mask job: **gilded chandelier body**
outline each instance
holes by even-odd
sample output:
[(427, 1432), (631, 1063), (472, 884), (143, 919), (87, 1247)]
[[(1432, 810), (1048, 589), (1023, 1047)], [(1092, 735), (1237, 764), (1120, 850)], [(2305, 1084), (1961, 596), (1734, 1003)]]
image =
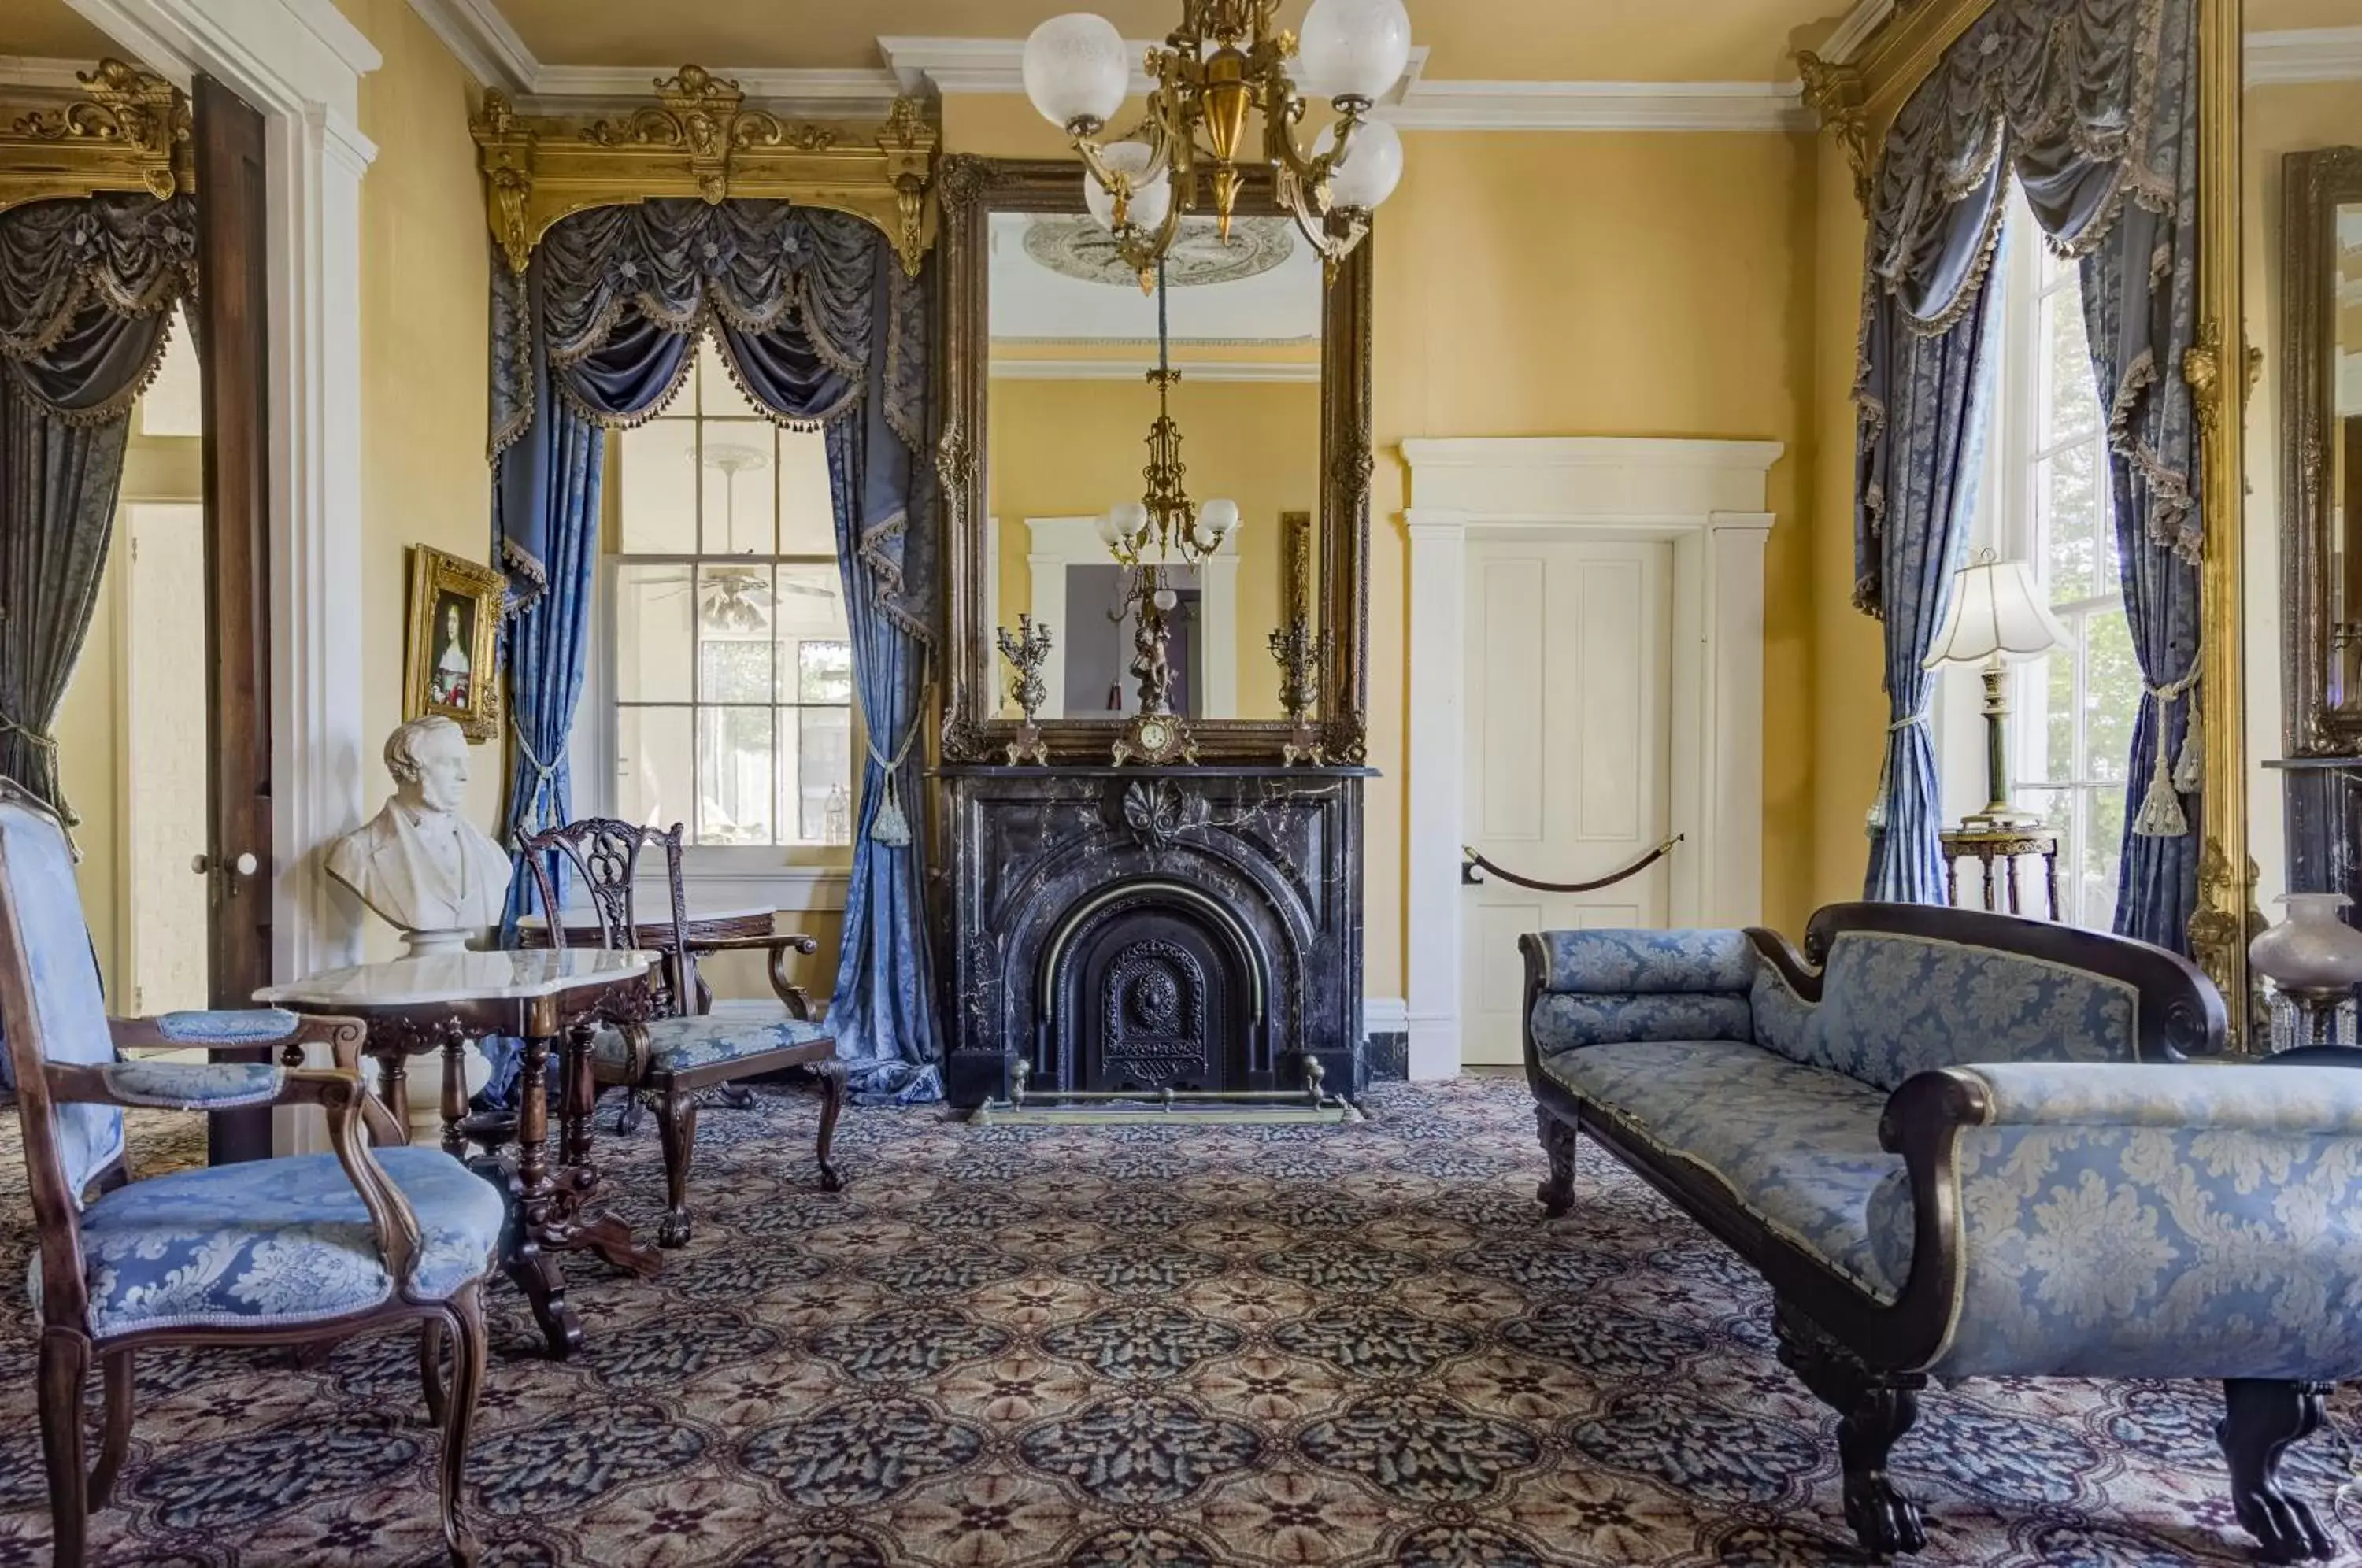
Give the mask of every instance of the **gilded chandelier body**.
[[(1303, 59), (1319, 64), (1330, 82), (1336, 121), (1306, 149), (1297, 138), (1308, 105), (1290, 71), (1300, 47), (1297, 36), (1274, 25), (1280, 0), (1184, 0), (1181, 24), (1143, 61), (1152, 82), (1144, 119), (1112, 143), (1098, 139), (1129, 85), (1121, 40), (1111, 26), (1094, 17), (1061, 16), (1038, 28), (1027, 50), (1027, 86), (1038, 110), (1065, 130), (1088, 170), (1087, 191), (1123, 259), (1150, 288), (1154, 263), (1169, 250), (1184, 216), (1209, 196), (1220, 236), (1227, 241), (1247, 168), (1257, 160), (1272, 168), (1279, 198), (1330, 269), (1367, 237), (1371, 210), (1389, 195), (1401, 172), (1402, 147), (1393, 127), (1369, 118), (1374, 104), (1399, 78), (1408, 56), (1408, 21), (1398, 0), (1317, 0), (1306, 21)], [(1251, 140), (1250, 119), (1261, 116), (1261, 149)]]

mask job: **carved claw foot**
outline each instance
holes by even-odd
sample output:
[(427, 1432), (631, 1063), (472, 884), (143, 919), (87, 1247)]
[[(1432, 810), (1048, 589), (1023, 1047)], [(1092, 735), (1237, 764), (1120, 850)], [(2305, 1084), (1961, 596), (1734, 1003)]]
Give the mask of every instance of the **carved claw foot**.
[(658, 1234), (658, 1245), (665, 1249), (677, 1249), (686, 1245), (692, 1237), (693, 1224), (690, 1217), (686, 1211), (668, 1211), (661, 1222)]
[(1925, 1549), (1927, 1540), (1919, 1506), (1897, 1491), (1882, 1472), (1862, 1474), (1848, 1474), (1844, 1485), (1844, 1506), (1847, 1521), (1864, 1551), (1881, 1557), (1915, 1553)]
[(2259, 1542), (2262, 1560), (2279, 1564), (2331, 1558), (2336, 1554), (2333, 1542), (2308, 1503), (2284, 1493), (2279, 1483), (2279, 1465), (2288, 1447), (2315, 1430), (2323, 1420), (2327, 1384), (2231, 1379), (2225, 1383), (2226, 1414), (2216, 1425), (2216, 1435), (2229, 1465), (2235, 1518)]
[(1845, 1516), (1863, 1551), (1880, 1558), (1917, 1552), (1926, 1545), (1925, 1522), (1918, 1506), (1894, 1487), (1885, 1468), (1893, 1447), (1915, 1424), (1925, 1375), (1875, 1369), (1787, 1301), (1779, 1302), (1774, 1315), (1780, 1358), (1816, 1397), (1839, 1413), (1838, 1431)]
[(1550, 1163), (1551, 1176), (1537, 1187), (1537, 1197), (1549, 1217), (1555, 1218), (1569, 1212), (1573, 1207), (1578, 1136), (1576, 1129), (1542, 1106), (1536, 1109), (1538, 1133)]
[(822, 1190), (829, 1192), (842, 1191), (845, 1185), (844, 1178), (838, 1167), (833, 1163), (824, 1160), (820, 1163), (820, 1184)]

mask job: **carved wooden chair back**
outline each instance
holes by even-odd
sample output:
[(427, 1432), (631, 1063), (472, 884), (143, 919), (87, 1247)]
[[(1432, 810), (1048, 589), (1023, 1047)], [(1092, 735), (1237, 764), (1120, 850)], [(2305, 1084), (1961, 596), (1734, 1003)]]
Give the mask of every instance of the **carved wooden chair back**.
[(79, 1227), (80, 1198), (92, 1178), (121, 1159), (124, 1144), (122, 1111), (112, 1106), (53, 1101), (43, 1069), (47, 1062), (95, 1066), (115, 1058), (103, 995), (89, 949), (70, 847), (59, 820), (40, 801), (9, 779), (0, 778), (0, 1021), (11, 1063), (38, 1238), (44, 1320), (79, 1325), (87, 1314), (88, 1299)]
[(563, 950), (568, 944), (555, 873), (559, 856), (572, 870), (594, 917), (599, 947), (624, 952), (641, 947), (637, 877), (642, 853), (653, 846), (662, 854), (669, 908), (660, 919), (669, 926), (671, 938), (660, 972), (658, 1004), (661, 1014), (693, 1011), (694, 985), (688, 956), (685, 882), (682, 867), (682, 823), (663, 830), (611, 818), (585, 818), (524, 837), (519, 846), (530, 866), (552, 947)]

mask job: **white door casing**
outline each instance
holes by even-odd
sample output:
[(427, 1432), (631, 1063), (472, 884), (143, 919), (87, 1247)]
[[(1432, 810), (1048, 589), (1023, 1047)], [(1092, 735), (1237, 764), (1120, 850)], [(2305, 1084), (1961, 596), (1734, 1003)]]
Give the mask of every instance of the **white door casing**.
[[(1462, 842), (1525, 877), (1558, 883), (1595, 880), (1634, 865), (1668, 834), (1671, 544), (1662, 540), (1566, 540), (1529, 536), (1473, 538), (1467, 546), (1467, 642)], [(1543, 893), (1487, 874), (1481, 885), (1463, 886), (1462, 1048), (1465, 1063), (1507, 1064), (1520, 1061), (1524, 974), (1517, 942), (1522, 933), (1552, 929), (1661, 926), (1666, 915), (1671, 868), (1662, 860), (1613, 887), (1584, 894)]]
[[(1054, 717), (1105, 715), (1067, 715), (1065, 711), (1067, 613), (1067, 567), (1074, 565), (1111, 565), (1114, 561), (1098, 533), (1098, 517), (1025, 518), (1030, 538), (1031, 614), (1035, 624), (1053, 627), (1053, 642), (1042, 673), (1051, 696), (1043, 716)], [(1234, 530), (1217, 553), (1197, 563), (1201, 656), (1201, 711), (1197, 717), (1221, 719), (1237, 717), (1238, 657), (1237, 616), (1238, 536)]]
[(1467, 666), (1466, 594), (1470, 539), (1663, 540), (1671, 546), (1668, 790), (1670, 828), (1687, 836), (1669, 858), (1665, 918), (1673, 926), (1744, 926), (1761, 918), (1763, 554), (1774, 517), (1764, 510), (1769, 470), (1785, 450), (1780, 442), (1592, 437), (1508, 437), (1404, 441), (1412, 502), (1403, 518), (1408, 547), (1406, 999), (1412, 1077), (1451, 1077), (1462, 1063), (1463, 895), (1460, 884)]

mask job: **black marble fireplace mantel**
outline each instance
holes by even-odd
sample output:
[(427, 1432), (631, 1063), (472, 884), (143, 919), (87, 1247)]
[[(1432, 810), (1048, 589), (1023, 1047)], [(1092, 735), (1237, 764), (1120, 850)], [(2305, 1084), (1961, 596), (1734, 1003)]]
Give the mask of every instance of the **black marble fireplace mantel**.
[(1011, 1062), (1028, 1059), (1034, 1090), (1173, 1088), (1293, 1090), (1303, 1086), (1305, 1056), (1318, 1057), (1330, 1090), (1358, 1094), (1368, 1079), (1360, 1017), (1363, 957), (1363, 784), (1376, 774), (1366, 767), (1009, 766), (947, 766), (934, 773), (947, 798), (949, 920), (941, 928), (950, 1043), (946, 1086), (955, 1105), (1006, 1096)]

